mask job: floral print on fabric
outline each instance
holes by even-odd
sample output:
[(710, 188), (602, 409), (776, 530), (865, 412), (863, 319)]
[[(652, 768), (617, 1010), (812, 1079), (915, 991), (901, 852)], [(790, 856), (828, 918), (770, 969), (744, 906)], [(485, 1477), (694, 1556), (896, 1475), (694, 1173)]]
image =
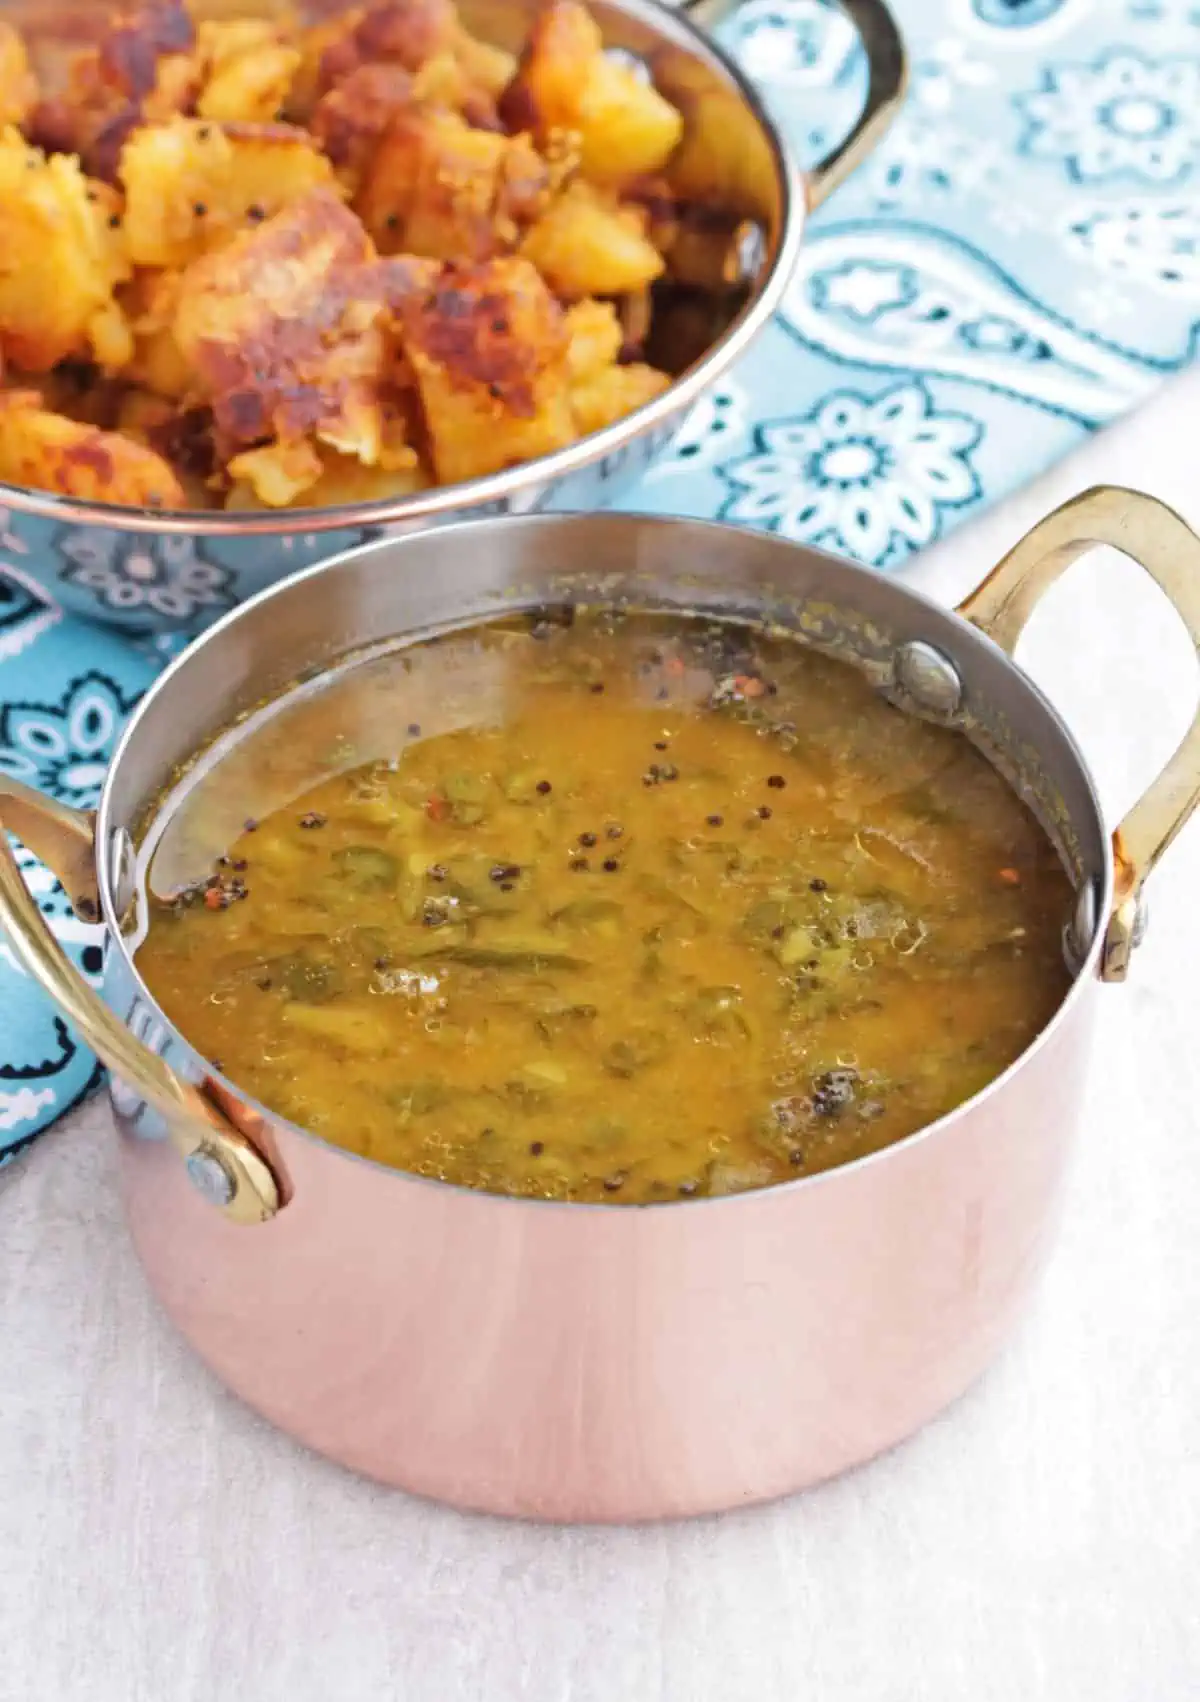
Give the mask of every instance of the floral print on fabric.
[(979, 422), (960, 414), (938, 411), (921, 384), (900, 384), (872, 398), (852, 391), (837, 392), (800, 419), (764, 422), (755, 429), (755, 452), (721, 468), (737, 492), (722, 508), (722, 518), (768, 527), (792, 539), (850, 555), (870, 565), (884, 566), (895, 551), (923, 547), (940, 535), (944, 511), (960, 508), (979, 496), (979, 483), (969, 457), (981, 434)]

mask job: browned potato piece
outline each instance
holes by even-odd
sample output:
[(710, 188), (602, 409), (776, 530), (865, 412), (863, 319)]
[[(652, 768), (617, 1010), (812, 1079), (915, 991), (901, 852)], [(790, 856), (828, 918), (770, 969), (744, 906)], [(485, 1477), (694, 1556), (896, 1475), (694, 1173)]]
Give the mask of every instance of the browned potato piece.
[(177, 304), (181, 274), (177, 272), (142, 270), (123, 295), (122, 300), (134, 334), (134, 352), (123, 376), (168, 400), (182, 400), (192, 387), (192, 375), (175, 339), (173, 322)]
[(604, 428), (659, 394), (672, 382), (667, 375), (651, 367), (636, 363), (616, 365), (626, 335), (619, 314), (611, 303), (585, 299), (568, 310), (566, 320), (570, 342), (568, 356), (571, 407), (580, 436)]
[(185, 75), (194, 79), (196, 71), (192, 56), (196, 41), (194, 25), (184, 0), (148, 0), (115, 13), (97, 50), (99, 82), (139, 104), (143, 119), (152, 121), (178, 110), (178, 97), (184, 88)]
[(45, 410), (38, 394), (29, 392), (0, 392), (0, 481), (77, 498), (136, 507), (166, 508), (183, 506), (184, 492), (169, 465), (151, 449), (117, 433), (104, 431)]
[(357, 67), (317, 101), (310, 122), (311, 132), (344, 181), (352, 187), (357, 186), (382, 137), (398, 114), (410, 106), (413, 99), (413, 80), (409, 73), (397, 65), (373, 64)]
[(158, 123), (189, 106), (200, 83), (200, 65), (193, 55), (195, 37), (191, 18), (181, 0), (147, 0), (146, 4), (117, 12), (110, 20), (100, 44), (82, 48), (70, 58), (61, 90), (35, 107), (25, 127), (30, 138), (49, 151), (78, 153), (89, 174), (114, 182), (121, 150), (130, 133), (141, 124)]
[(569, 339), (568, 364), (572, 383), (586, 378), (615, 362), (623, 342), (623, 331), (615, 308), (611, 303), (585, 299), (571, 307), (565, 316)]
[(670, 161), (665, 173), (673, 192), (685, 205), (699, 203), (720, 209), (725, 215), (744, 216), (768, 223), (778, 203), (778, 192), (771, 150), (761, 124), (735, 91), (719, 84), (707, 68), (684, 55), (662, 53), (655, 62), (658, 84), (683, 114), (686, 124), (683, 140)]
[(301, 58), (292, 82), (287, 102), (287, 117), (294, 122), (307, 122), (320, 98), (360, 62), (352, 52), (353, 64), (345, 64), (347, 43), (352, 43), (354, 33), (365, 14), (364, 7), (352, 8), (303, 32), (297, 43)]
[(592, 374), (572, 386), (570, 396), (571, 405), (579, 435), (586, 435), (614, 423), (663, 392), (671, 383), (669, 376), (647, 365), (635, 364), (610, 366)]
[(498, 98), (516, 74), (519, 65), (515, 56), (500, 48), (474, 37), (460, 28), (455, 33), (452, 50), (469, 80), (494, 99)]
[(114, 288), (130, 271), (100, 192), (88, 184), (75, 159), (64, 156), (47, 157), (25, 143), (16, 129), (0, 132), (0, 354), (25, 371), (43, 372), (71, 355), (95, 355), (112, 368), (128, 358), (132, 346), (114, 299)]
[(460, 32), (453, 0), (383, 0), (375, 5), (354, 7), (304, 33), (300, 41), (301, 62), (294, 79), (288, 103), (289, 113), (302, 119), (311, 113), (320, 98), (361, 67), (370, 64), (390, 64), (415, 73), (430, 59), (454, 47)]
[(10, 24), (0, 17), (0, 127), (21, 124), (35, 105), (38, 93), (36, 80), (31, 70), (22, 38)]
[(301, 51), (288, 41), (284, 29), (268, 20), (247, 17), (221, 21), (200, 22), (197, 33), (199, 55), (204, 68), (205, 81), (196, 102), (196, 112), (203, 118), (223, 121), (268, 122), (278, 118), (301, 62)]
[(306, 438), (288, 442), (277, 441), (240, 453), (229, 461), (228, 472), (238, 485), (247, 485), (264, 508), (283, 508), (296, 504), (319, 480), (323, 464), (313, 445)]
[[(457, 13), (452, 0), (382, 0), (367, 9), (354, 31), (353, 44), (358, 62), (386, 62), (398, 64), (410, 71), (416, 71), (431, 57), (453, 47), (459, 32)], [(326, 55), (326, 72), (333, 71), (333, 81), (339, 75), (336, 51)]]
[(556, 293), (566, 299), (620, 295), (640, 290), (663, 273), (664, 259), (644, 235), (645, 214), (636, 207), (620, 206), (586, 183), (575, 181), (555, 199), (523, 238), (520, 251), (535, 265)]
[(232, 178), (227, 212), (233, 228), (259, 223), (319, 187), (335, 187), (332, 167), (309, 134), (286, 124), (224, 124), (223, 130), (233, 149)]
[(175, 406), (171, 401), (148, 390), (133, 388), (125, 391), (121, 396), (117, 410), (116, 427), (122, 434), (144, 444), (149, 444), (153, 436), (169, 428), (175, 417)]
[(137, 266), (181, 267), (229, 239), (231, 233), (268, 217), (316, 187), (333, 183), (332, 167), (309, 134), (291, 126), (267, 124), (219, 124), (179, 116), (165, 124), (136, 130), (125, 145), (119, 170), (127, 195), (125, 230), (129, 253)]
[(523, 259), (507, 256), (473, 267), (446, 267), (434, 289), (415, 289), (394, 304), (403, 353), (417, 378), (437, 479), (444, 484), (477, 477), (563, 447), (573, 439), (574, 429), (567, 397), (568, 334), (564, 315), (533, 267)]
[(386, 357), (381, 277), (368, 236), (356, 218), (328, 188), (316, 189), (263, 224), (238, 235), (226, 247), (191, 264), (181, 279), (173, 330), (180, 352), (194, 375), (196, 392), (212, 404), (221, 459), (275, 440), (289, 446), (311, 437), (375, 465), (386, 446), (379, 389)]
[(615, 186), (661, 170), (680, 140), (684, 128), (679, 112), (647, 81), (641, 80), (631, 67), (605, 58), (601, 31), (585, 7), (574, 0), (552, 0), (535, 21), (516, 76), (503, 98), (502, 113), (511, 128), (531, 128), (542, 147), (550, 147), (566, 134), (577, 136), (581, 171), (593, 182)]
[(522, 225), (535, 216), (548, 193), (548, 168), (525, 136), (512, 137), (471, 128), (453, 113), (415, 107), (396, 116), (368, 169), (356, 206), (382, 253), (404, 252), (447, 260), (481, 261), (515, 246)]
[(206, 417), (199, 413), (180, 412), (177, 403), (149, 390), (126, 389), (120, 394), (113, 425), (122, 435), (146, 446), (164, 457), (171, 466), (183, 492), (183, 507), (199, 510), (216, 506), (211, 480), (211, 444)]
[(412, 82), (414, 102), (448, 109), (460, 115), (474, 128), (502, 133), (504, 128), (499, 118), (496, 101), (487, 89), (473, 79), (461, 59), (448, 51), (430, 58), (413, 76)]
[[(319, 507), (355, 505), (404, 497), (428, 487), (430, 481), (413, 454), (411, 466), (390, 470), (379, 467), (367, 467), (355, 459), (326, 452), (320, 458), (322, 470), (316, 481), (288, 506)], [(240, 481), (231, 486), (224, 505), (231, 510), (261, 510), (273, 506), (261, 500), (253, 485), (247, 481)]]

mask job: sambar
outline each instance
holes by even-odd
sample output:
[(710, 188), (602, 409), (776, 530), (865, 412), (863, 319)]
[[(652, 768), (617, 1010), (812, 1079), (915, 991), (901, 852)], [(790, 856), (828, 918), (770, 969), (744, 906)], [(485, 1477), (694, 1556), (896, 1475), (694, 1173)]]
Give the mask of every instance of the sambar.
[[(1068, 985), (1061, 940), (1071, 887), (1049, 838), (1006, 781), (962, 734), (924, 723), (887, 703), (856, 668), (761, 628), (671, 614), (557, 609), (433, 637), (351, 668), (312, 705), (303, 762), (283, 743), (286, 799), (241, 829), (183, 883), (160, 867), (180, 854), (168, 844), (151, 867), (152, 914), (136, 963), (167, 1017), (222, 1071), (280, 1115), (368, 1157), (442, 1181), (526, 1196), (632, 1204), (742, 1191), (826, 1169), (891, 1144), (973, 1096), (1020, 1055), (1060, 1004)], [(265, 793), (280, 794), (267, 739), (250, 733), (240, 759), (253, 770), (258, 737)]]

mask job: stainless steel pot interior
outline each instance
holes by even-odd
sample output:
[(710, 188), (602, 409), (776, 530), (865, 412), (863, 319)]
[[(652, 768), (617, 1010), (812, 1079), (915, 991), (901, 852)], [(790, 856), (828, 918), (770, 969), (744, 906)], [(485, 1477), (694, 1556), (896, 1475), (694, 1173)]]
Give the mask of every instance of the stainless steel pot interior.
[[(963, 620), (908, 587), (843, 560), (730, 526), (653, 517), (601, 514), (529, 517), (470, 522), (368, 547), (299, 575), (223, 621), (180, 658), (145, 699), (117, 753), (98, 819), (102, 904), (110, 927), (122, 916), (130, 942), (141, 932), (128, 889), (114, 893), (112, 877), (128, 834), (140, 842), (143, 869), (153, 848), (202, 795), (210, 834), (283, 802), (328, 768), (328, 752), (305, 743), (302, 716), (312, 693), (328, 691), (341, 663), (420, 634), (547, 603), (613, 602), (707, 612), (774, 623), (865, 667), (879, 685), (913, 707), (910, 645), (932, 646), (961, 682), (960, 701), (950, 716), (931, 711), (980, 742), (1032, 804), (1059, 846), (1077, 888), (1088, 888), (1091, 917), (1107, 915), (1111, 882), (1111, 851), (1093, 786), (1074, 740), (1045, 698), (993, 644)], [(263, 774), (270, 768), (286, 793), (263, 796)], [(1093, 926), (1074, 945), (1077, 962), (1092, 944)], [(347, 761), (364, 760), (361, 740)], [(288, 764), (275, 760), (291, 746)]]
[[(647, 0), (588, 0), (609, 46), (653, 67), (656, 82), (684, 108), (687, 124), (720, 126), (723, 146), (743, 159), (737, 182), (755, 186), (749, 200), (726, 210), (753, 222), (760, 234), (737, 292), (710, 303), (712, 329), (703, 353), (689, 351), (671, 388), (630, 416), (562, 450), (496, 474), (390, 501), (340, 507), (252, 513), (142, 511), (93, 504), (0, 484), (0, 496), (14, 511), (162, 534), (246, 536), (333, 530), (355, 525), (423, 521), (487, 503), (510, 501), (516, 492), (537, 492), (583, 467), (601, 463), (634, 438), (664, 432), (742, 354), (776, 309), (794, 265), (804, 224), (805, 194), (773, 121), (733, 62), (691, 21), (689, 5), (677, 8)], [(876, 0), (841, 0), (866, 30), (887, 19), (886, 39), (872, 53), (873, 86), (863, 121), (831, 159), (830, 185), (852, 168), (893, 114), (903, 82), (903, 62), (892, 23)], [(38, 0), (0, 0), (0, 16), (37, 36), (71, 31), (70, 40), (85, 40), (109, 24), (112, 9), (96, 0), (75, 0), (65, 6)], [(457, 0), (462, 21), (478, 37), (515, 51), (526, 37), (541, 0)], [(188, 9), (198, 16), (269, 15), (281, 9), (270, 0), (200, 0)], [(299, 9), (304, 18), (317, 22), (346, 9), (345, 0), (311, 0)], [(701, 1), (696, 10), (711, 18), (732, 8), (720, 0)]]

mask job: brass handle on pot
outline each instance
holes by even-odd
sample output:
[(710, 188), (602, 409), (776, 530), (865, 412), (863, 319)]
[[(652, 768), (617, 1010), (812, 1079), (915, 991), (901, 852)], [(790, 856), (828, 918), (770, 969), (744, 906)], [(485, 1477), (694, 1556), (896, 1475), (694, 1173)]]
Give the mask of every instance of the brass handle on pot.
[[(848, 136), (807, 173), (808, 209), (817, 209), (872, 153), (898, 114), (908, 83), (908, 65), (903, 38), (885, 0), (835, 0), (860, 36), (868, 61), (868, 83), (863, 110)], [(737, 8), (738, 0), (680, 0), (679, 9), (704, 28), (712, 28)]]
[(94, 825), (92, 815), (65, 807), (0, 771), (0, 932), (6, 935), (17, 960), (50, 997), (91, 1050), (165, 1120), (173, 1144), (183, 1157), (193, 1178), (231, 1221), (244, 1224), (266, 1221), (280, 1208), (280, 1192), (274, 1175), (259, 1152), (200, 1089), (177, 1074), (163, 1059), (140, 1042), (73, 966), (54, 937), (18, 869), (5, 830), (11, 831), (58, 875), (80, 919), (95, 923), (101, 916), (95, 866)]
[[(1011, 655), (1027, 621), (1042, 596), (1078, 556), (1097, 545), (1107, 544), (1126, 554), (1154, 578), (1183, 620), (1200, 660), (1200, 538), (1173, 509), (1146, 494), (1104, 485), (1079, 494), (1041, 521), (999, 562), (982, 584), (957, 610)], [(1132, 949), (1137, 944), (1140, 895), (1147, 876), (1200, 802), (1200, 712), (1162, 772), (1124, 818), (1113, 836), (1115, 874), (1114, 901), (1101, 962), (1101, 978), (1112, 982), (1124, 979)]]

